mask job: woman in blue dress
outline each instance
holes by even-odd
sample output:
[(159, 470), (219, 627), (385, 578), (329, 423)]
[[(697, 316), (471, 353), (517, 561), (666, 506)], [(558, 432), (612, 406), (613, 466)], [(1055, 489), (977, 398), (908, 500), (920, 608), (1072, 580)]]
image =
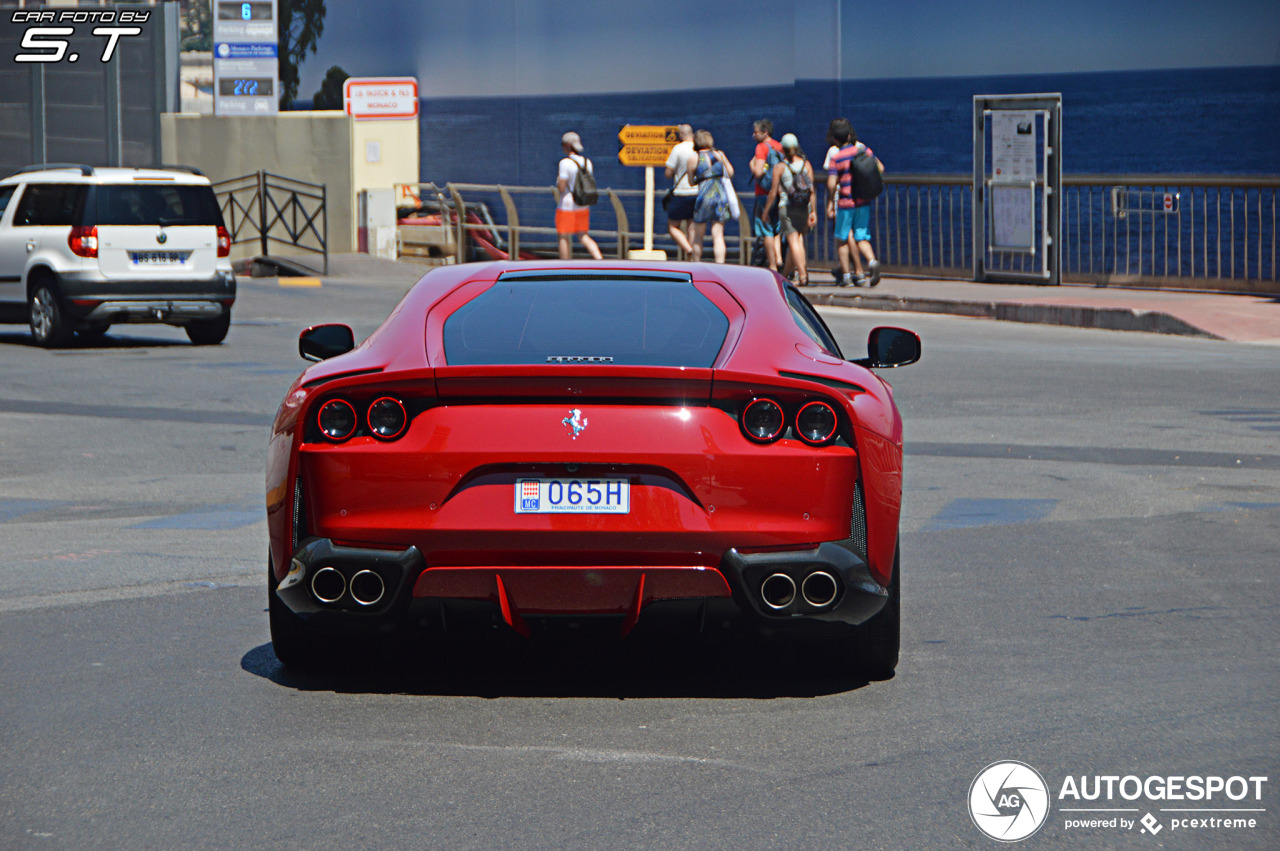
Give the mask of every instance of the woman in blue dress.
[(692, 248), (691, 259), (696, 262), (701, 260), (705, 235), (709, 224), (712, 236), (714, 258), (717, 263), (725, 263), (724, 222), (730, 218), (729, 196), (734, 169), (723, 153), (715, 148), (712, 134), (704, 129), (694, 133), (694, 152), (686, 171), (692, 175), (690, 182), (699, 188), (689, 235)]

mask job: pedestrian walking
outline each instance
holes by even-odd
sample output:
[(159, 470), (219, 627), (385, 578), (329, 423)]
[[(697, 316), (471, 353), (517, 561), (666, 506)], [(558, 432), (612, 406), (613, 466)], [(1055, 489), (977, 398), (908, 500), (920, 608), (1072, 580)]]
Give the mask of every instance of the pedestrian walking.
[(585, 155), (579, 134), (575, 132), (566, 132), (562, 137), (562, 148), (564, 155), (559, 164), (557, 186), (560, 198), (555, 217), (560, 259), (572, 259), (572, 236), (577, 235), (582, 245), (593, 259), (603, 259), (597, 243), (588, 235), (590, 206), (582, 195), (584, 184), (579, 178), (580, 171), (591, 177), (589, 192), (595, 194), (593, 165)]
[(770, 119), (761, 119), (753, 122), (753, 136), (756, 146), (749, 167), (753, 177), (755, 195), (752, 220), (753, 236), (763, 239), (766, 266), (776, 271), (780, 269), (781, 257), (777, 212), (765, 213), (765, 199), (771, 187), (773, 168), (782, 159), (781, 144), (772, 138), (773, 124)]
[(794, 268), (798, 286), (808, 286), (808, 276), (804, 238), (817, 221), (813, 169), (793, 134), (787, 133), (780, 140), (784, 160), (775, 165), (770, 193), (766, 196), (766, 216), (777, 201), (780, 237), (785, 240), (788, 250), (788, 261)]
[(723, 153), (715, 148), (712, 134), (705, 130), (699, 130), (694, 135), (693, 141), (695, 154), (688, 162), (687, 170), (692, 173), (691, 183), (698, 189), (690, 235), (691, 250), (690, 257), (696, 262), (701, 260), (705, 235), (709, 227), (712, 236), (714, 260), (718, 263), (725, 262), (724, 222), (731, 217), (729, 190), (725, 178), (733, 179), (734, 169)]
[[(865, 192), (855, 192), (854, 180), (855, 162), (860, 155), (865, 154), (881, 175), (885, 167), (868, 147), (858, 140), (856, 133), (847, 120), (838, 119), (833, 123), (831, 134), (839, 149), (830, 159), (828, 170), (828, 190), (827, 217), (835, 220), (835, 237), (841, 273), (840, 286), (859, 285), (865, 282), (872, 287), (878, 285), (880, 278), (880, 263), (876, 258), (870, 242), (870, 206), (872, 198), (864, 197)], [(867, 261), (865, 278), (862, 262), (863, 258)]]
[(693, 216), (698, 189), (689, 182), (688, 166), (691, 160), (695, 161), (693, 140), (694, 134), (691, 125), (682, 124), (677, 127), (678, 142), (671, 151), (665, 165), (666, 178), (674, 180), (669, 199), (664, 205), (667, 214), (669, 235), (686, 256), (692, 255), (692, 248), (688, 235)]

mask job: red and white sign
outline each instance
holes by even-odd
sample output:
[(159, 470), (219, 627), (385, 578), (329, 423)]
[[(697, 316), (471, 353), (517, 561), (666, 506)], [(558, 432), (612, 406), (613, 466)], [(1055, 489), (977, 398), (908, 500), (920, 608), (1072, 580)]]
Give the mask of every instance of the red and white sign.
[(1168, 212), (1173, 210), (1173, 196), (1170, 192), (1163, 195), (1163, 202), (1164, 210)]
[(417, 118), (419, 112), (418, 83), (415, 77), (358, 78), (353, 77), (346, 80), (343, 87), (344, 109), (346, 113), (358, 120), (397, 119)]

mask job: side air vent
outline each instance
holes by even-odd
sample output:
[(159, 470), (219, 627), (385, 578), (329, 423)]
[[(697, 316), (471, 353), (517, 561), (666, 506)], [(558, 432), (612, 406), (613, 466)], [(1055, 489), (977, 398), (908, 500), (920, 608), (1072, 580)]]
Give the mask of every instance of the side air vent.
[(867, 553), (866, 518), (862, 487), (860, 480), (855, 483), (852, 511), (850, 540), (854, 548), (865, 557)]
[(301, 476), (295, 478), (292, 521), (292, 552), (296, 554), (300, 541), (307, 536), (307, 528)]

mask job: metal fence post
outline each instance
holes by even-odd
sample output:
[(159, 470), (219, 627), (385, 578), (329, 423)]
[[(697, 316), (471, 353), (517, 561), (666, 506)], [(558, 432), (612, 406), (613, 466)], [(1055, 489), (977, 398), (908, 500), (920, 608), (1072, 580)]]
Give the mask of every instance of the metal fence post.
[(464, 263), (466, 250), (465, 245), (466, 232), (465, 227), (465, 217), (466, 209), (465, 202), (461, 195), (452, 183), (447, 183), (446, 187), (451, 194), (454, 203), (457, 220), (457, 238), (456, 259), (459, 264)]
[(504, 186), (499, 185), (498, 189), (507, 214), (508, 250), (508, 260), (519, 260), (519, 219), (517, 209), (509, 192)]
[(328, 277), (329, 271), (329, 251), (328, 228), (327, 203), (327, 184), (321, 184), (321, 208), (323, 212), (323, 255), (324, 275)]
[(629, 225), (627, 215), (620, 199), (612, 188), (607, 191), (615, 213), (617, 229), (617, 257), (624, 260), (627, 256), (627, 248), (629, 241)]
[(266, 170), (259, 170), (257, 174), (259, 210), (259, 226), (261, 245), (261, 254), (268, 257), (267, 212), (266, 189)]

